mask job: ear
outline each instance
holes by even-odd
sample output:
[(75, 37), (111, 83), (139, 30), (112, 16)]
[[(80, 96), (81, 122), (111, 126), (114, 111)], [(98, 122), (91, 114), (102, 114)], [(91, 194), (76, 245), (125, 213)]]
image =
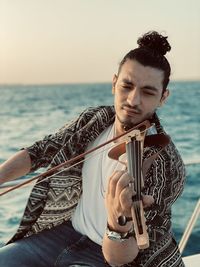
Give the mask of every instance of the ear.
[(112, 80), (112, 94), (115, 94), (115, 88), (118, 77), (115, 73)]
[(160, 101), (159, 107), (160, 107), (164, 105), (167, 99), (170, 94), (170, 93), (168, 89), (166, 89), (161, 98)]

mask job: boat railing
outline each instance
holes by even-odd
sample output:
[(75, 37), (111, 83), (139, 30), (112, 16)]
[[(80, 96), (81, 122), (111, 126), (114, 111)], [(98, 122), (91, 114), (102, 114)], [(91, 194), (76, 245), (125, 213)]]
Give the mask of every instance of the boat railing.
[(187, 243), (187, 241), (188, 241), (193, 229), (198, 218), (200, 213), (200, 198), (197, 202), (197, 203), (192, 214), (185, 230), (179, 243), (179, 249), (181, 253), (182, 254)]

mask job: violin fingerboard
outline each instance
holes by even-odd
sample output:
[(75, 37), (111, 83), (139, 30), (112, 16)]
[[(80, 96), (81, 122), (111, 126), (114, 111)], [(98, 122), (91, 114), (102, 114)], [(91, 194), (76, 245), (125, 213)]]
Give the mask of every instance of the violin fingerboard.
[(134, 189), (136, 193), (135, 197), (134, 195), (134, 200), (136, 201), (141, 200), (142, 179), (142, 156), (141, 141), (131, 139), (128, 143), (126, 143), (127, 162), (128, 172), (133, 179)]

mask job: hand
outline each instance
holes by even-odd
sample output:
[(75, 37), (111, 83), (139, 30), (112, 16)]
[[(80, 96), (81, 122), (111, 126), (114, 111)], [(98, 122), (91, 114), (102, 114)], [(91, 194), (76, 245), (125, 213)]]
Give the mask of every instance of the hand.
[[(118, 217), (122, 215), (126, 216), (127, 217), (131, 217), (131, 208), (133, 203), (132, 198), (136, 193), (134, 190), (133, 185), (132, 183), (133, 179), (126, 171), (117, 171), (109, 178), (107, 191), (105, 200), (105, 204), (107, 209), (108, 215), (108, 225), (116, 231), (123, 232), (127, 232), (131, 227), (132, 222), (128, 222), (125, 226), (120, 226), (117, 222)], [(143, 195), (143, 202), (144, 208), (151, 206), (153, 204), (154, 200), (152, 196), (145, 195), (144, 197)], [(130, 186), (130, 182), (131, 184), (132, 186)]]

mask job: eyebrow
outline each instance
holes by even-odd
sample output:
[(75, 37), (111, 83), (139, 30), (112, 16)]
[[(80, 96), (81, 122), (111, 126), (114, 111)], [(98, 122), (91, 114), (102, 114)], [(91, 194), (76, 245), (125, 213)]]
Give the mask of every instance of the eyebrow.
[(122, 81), (122, 82), (127, 84), (130, 85), (134, 85), (132, 82), (127, 79), (124, 78)]
[[(149, 85), (145, 85), (140, 89), (145, 89), (149, 90), (156, 91), (156, 92), (160, 90), (159, 89), (153, 86)], [(134, 83), (125, 78), (125, 79), (122, 80), (122, 82), (127, 84), (131, 86), (135, 84)]]

